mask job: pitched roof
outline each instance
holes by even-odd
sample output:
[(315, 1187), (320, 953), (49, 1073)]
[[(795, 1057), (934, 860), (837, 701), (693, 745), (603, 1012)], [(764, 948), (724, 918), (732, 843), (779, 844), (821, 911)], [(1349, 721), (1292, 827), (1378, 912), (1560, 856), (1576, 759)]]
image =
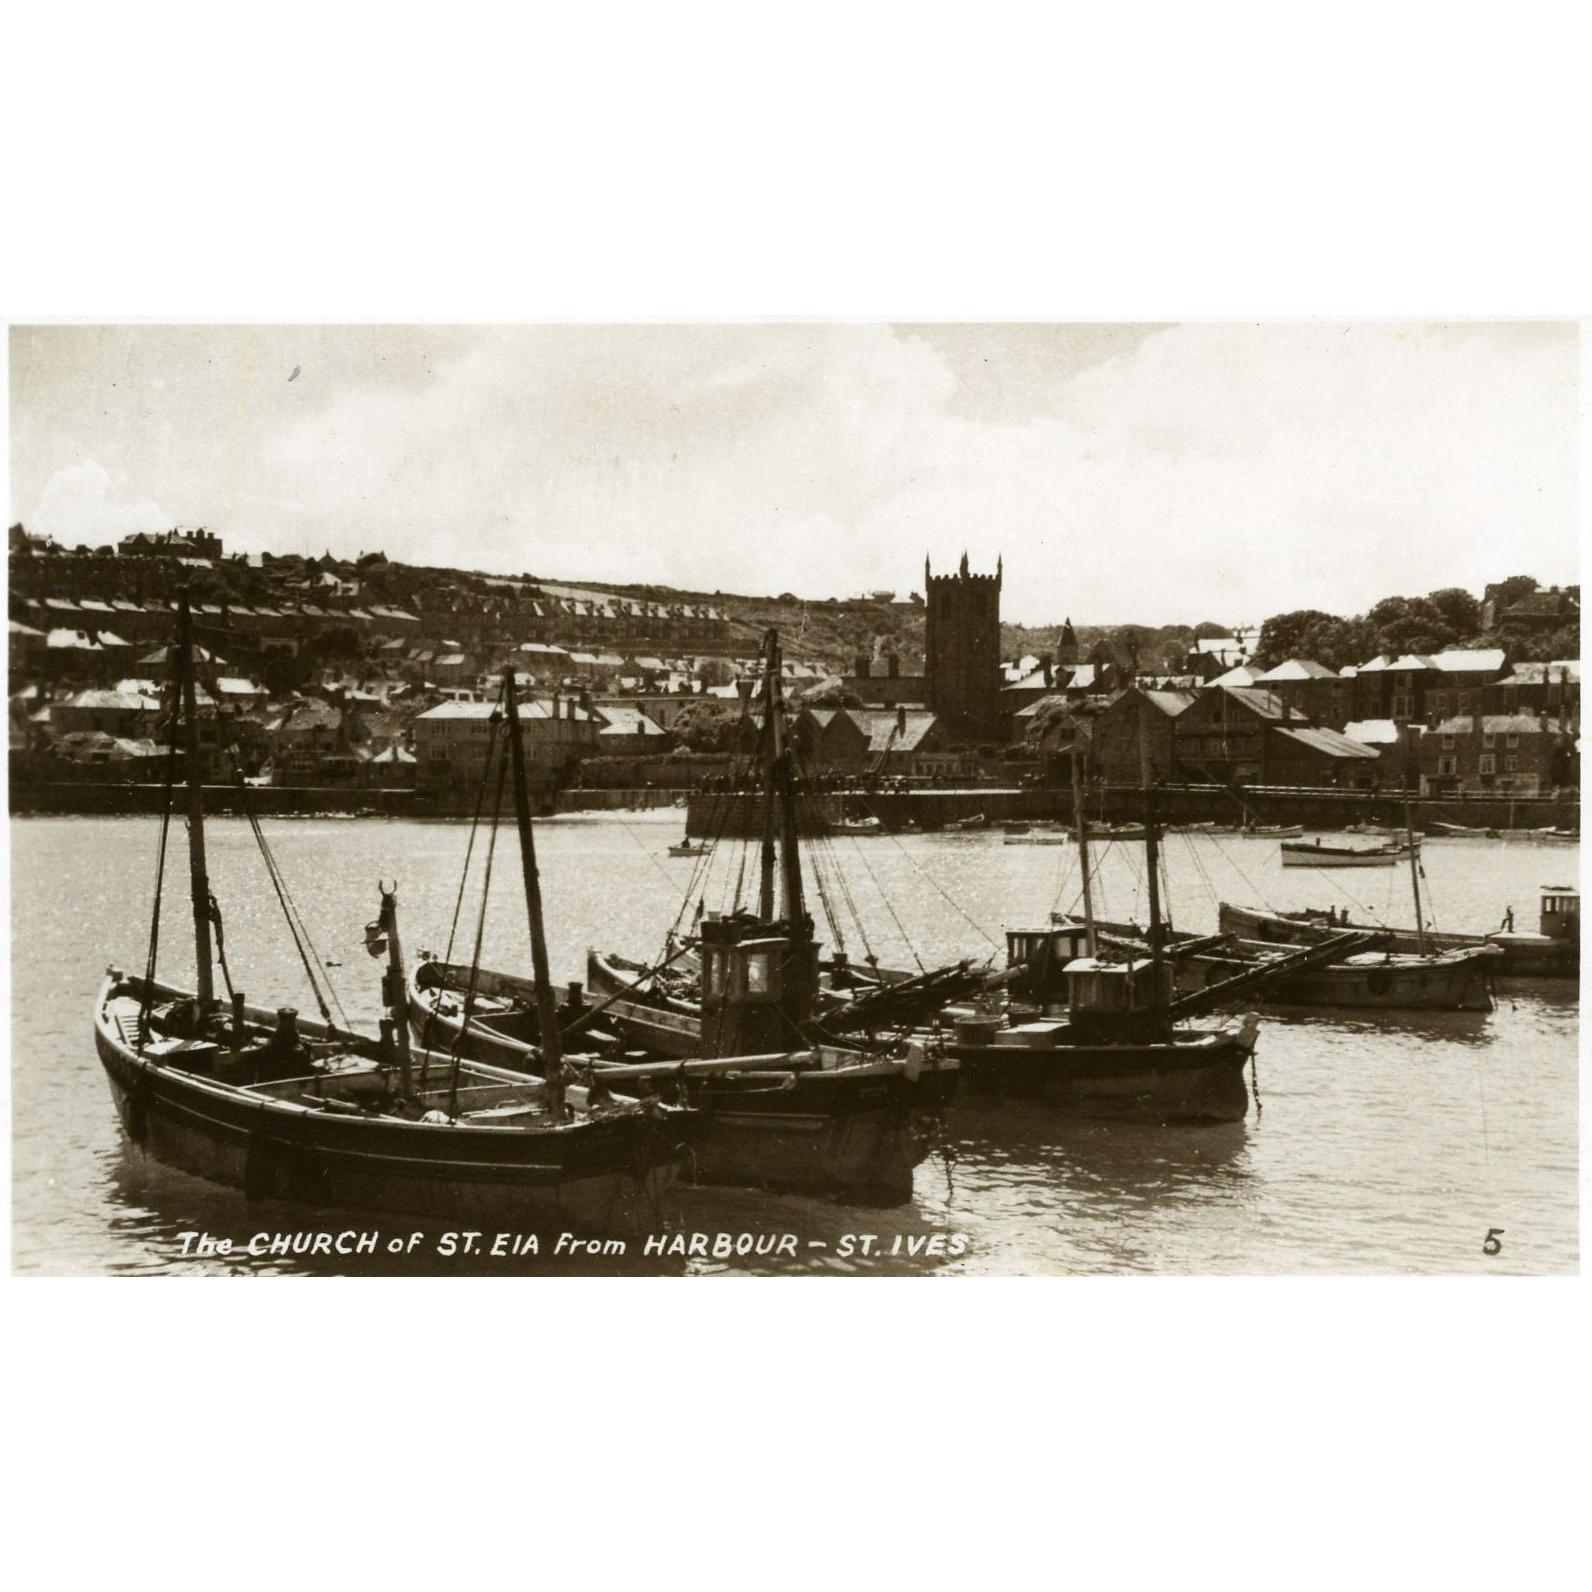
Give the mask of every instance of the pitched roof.
[(1240, 664), (1210, 682), (1212, 686), (1227, 688), (1253, 686), (1261, 677), (1259, 671), (1248, 665)]
[(1391, 719), (1375, 719), (1360, 721), (1352, 721), (1345, 725), (1343, 733), (1351, 739), (1369, 745), (1397, 744), (1400, 738), (1399, 725)]
[(1311, 727), (1279, 727), (1277, 733), (1297, 743), (1330, 756), (1348, 758), (1374, 758), (1379, 755), (1375, 748), (1331, 729)]
[(1306, 680), (1311, 679), (1337, 678), (1335, 671), (1311, 659), (1290, 658), (1257, 677), (1260, 683)]
[(1261, 716), (1270, 719), (1284, 719), (1285, 707), (1280, 698), (1268, 691), (1255, 687), (1228, 685), (1221, 688), (1231, 698), (1243, 704)]
[(1507, 653), (1501, 648), (1482, 649), (1449, 649), (1433, 655), (1430, 661), (1433, 666), (1446, 672), (1497, 671), (1504, 667)]
[(1579, 661), (1564, 660), (1549, 662), (1523, 662), (1516, 664), (1509, 676), (1494, 683), (1503, 686), (1536, 685), (1546, 683), (1562, 683), (1567, 677), (1568, 683), (1579, 685)]
[[(928, 710), (905, 710), (904, 714), (894, 709), (845, 709), (846, 714), (868, 735), (868, 749), (872, 752), (916, 750), (938, 722), (938, 715)], [(904, 717), (905, 729), (900, 727)]]
[[(1526, 713), (1511, 714), (1485, 714), (1479, 716), (1481, 731), (1485, 734), (1558, 733), (1562, 726), (1555, 720), (1540, 721), (1535, 715)], [(1450, 717), (1437, 725), (1433, 733), (1462, 736), (1476, 733), (1478, 716), (1467, 714)]]

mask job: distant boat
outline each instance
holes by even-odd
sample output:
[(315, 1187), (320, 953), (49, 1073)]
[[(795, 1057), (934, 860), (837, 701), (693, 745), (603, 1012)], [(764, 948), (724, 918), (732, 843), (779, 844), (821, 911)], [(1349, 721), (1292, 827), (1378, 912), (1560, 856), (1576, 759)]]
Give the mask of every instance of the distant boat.
[(947, 821), (944, 825), (944, 829), (956, 831), (980, 829), (986, 827), (988, 823), (987, 817), (982, 812), (965, 818)]
[(1500, 832), (1495, 829), (1461, 825), (1429, 819), (1429, 828), (1438, 838), (1481, 838), (1496, 839), (1500, 838)]
[(1397, 846), (1358, 848), (1323, 844), (1319, 839), (1312, 843), (1283, 842), (1280, 849), (1282, 865), (1286, 867), (1340, 868), (1349, 867), (1375, 867), (1394, 866), (1407, 855), (1405, 848)]
[(854, 819), (842, 819), (832, 823), (828, 827), (832, 834), (867, 835), (883, 833), (883, 825), (877, 816), (871, 815), (862, 818)]
[(1006, 833), (1003, 843), (1007, 845), (1039, 845), (1046, 846), (1071, 844), (1072, 836), (1064, 832), (1038, 832), (1036, 833)]
[(694, 842), (688, 839), (680, 842), (673, 843), (668, 846), (668, 854), (673, 857), (684, 857), (701, 855), (707, 852), (709, 848), (705, 841)]

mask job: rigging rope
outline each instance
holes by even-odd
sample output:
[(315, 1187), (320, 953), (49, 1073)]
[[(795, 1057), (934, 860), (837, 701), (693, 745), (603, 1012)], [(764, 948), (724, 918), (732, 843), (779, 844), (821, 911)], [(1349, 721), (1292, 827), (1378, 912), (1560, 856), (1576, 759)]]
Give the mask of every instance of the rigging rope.
[(147, 1021), (153, 998), (153, 983), (157, 966), (163, 885), (177, 759), (179, 728), (176, 686), (173, 682), (171, 709), (172, 732), (164, 787), (162, 820), (158, 844), (156, 877), (148, 951), (146, 961), (145, 986), (140, 1007), (138, 1034), (138, 1052), (141, 1056), (147, 1041)]
[(500, 724), (499, 716), (495, 712), (490, 718), (487, 744), (459, 887), (451, 922), (444, 965), (451, 965), (459, 917), (467, 885), (473, 852), (487, 786), (490, 778)]
[(508, 742), (506, 737), (499, 756), (491, 826), (483, 871), (483, 881), (469, 981), (459, 1033), (451, 1052), (448, 1113), (450, 1120), (456, 1120), (461, 1057), (473, 1018), (496, 843), (502, 806), (502, 793), (508, 762)]

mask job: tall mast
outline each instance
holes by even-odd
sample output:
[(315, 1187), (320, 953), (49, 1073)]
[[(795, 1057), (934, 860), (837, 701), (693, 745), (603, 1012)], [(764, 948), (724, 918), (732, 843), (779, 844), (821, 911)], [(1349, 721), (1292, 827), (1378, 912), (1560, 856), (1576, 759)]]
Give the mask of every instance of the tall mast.
[(771, 800), (777, 799), (781, 854), (782, 916), (794, 929), (805, 915), (797, 828), (796, 795), (784, 714), (781, 656), (777, 632), (770, 629), (767, 640), (765, 674), (765, 698), (770, 737)]
[(1418, 952), (1423, 957), (1429, 953), (1423, 916), (1419, 877), (1419, 869), (1410, 802), (1405, 802), (1405, 828), (1410, 857), (1410, 870), (1413, 894)]
[(208, 882), (205, 849), (203, 797), (193, 657), (194, 637), (187, 587), (179, 591), (176, 662), (181, 711), (184, 723), (184, 755), (188, 800), (188, 839), (191, 901), (194, 926), (198, 998), (201, 1014), (208, 1014), (214, 1003), (213, 960)]
[(1148, 713), (1157, 710), (1146, 694), (1135, 686), (1139, 699), (1139, 735), (1149, 914), (1150, 918), (1149, 939), (1155, 984), (1154, 999), (1157, 1006), (1161, 1004), (1164, 974), (1163, 935), (1159, 886), (1159, 842), (1149, 732)]
[(556, 1004), (548, 966), (537, 865), (529, 807), (521, 726), (517, 709), (514, 671), (511, 664), (504, 672), (504, 698), (507, 721), (517, 825), (519, 833), (524, 889), (529, 923), (542, 1061), (548, 1088), (548, 1105), (555, 1119), (562, 1118), (563, 1097), (561, 1050)]
[(1091, 957), (1097, 955), (1097, 937), (1093, 907), (1087, 816), (1081, 768), (1081, 758), (1075, 734), (1071, 757), (1072, 786), (1076, 837), (1079, 850), (1087, 954)]
[(388, 969), (384, 1003), (391, 1011), (393, 1040), (398, 1060), (401, 1092), (407, 1100), (413, 1093), (409, 1024), (407, 1018), (407, 983), (398, 926), (395, 883), (392, 891), (381, 888), (381, 923), (388, 941)]

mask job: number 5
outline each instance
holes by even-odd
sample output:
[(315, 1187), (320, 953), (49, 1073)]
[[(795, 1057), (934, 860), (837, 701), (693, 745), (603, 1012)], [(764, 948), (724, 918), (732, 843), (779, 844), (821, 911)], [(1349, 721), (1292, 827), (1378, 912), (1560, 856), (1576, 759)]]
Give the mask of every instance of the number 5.
[(1506, 1230), (1500, 1229), (1489, 1229), (1485, 1238), (1482, 1251), (1485, 1256), (1497, 1256), (1501, 1251), (1502, 1246), (1500, 1240)]

